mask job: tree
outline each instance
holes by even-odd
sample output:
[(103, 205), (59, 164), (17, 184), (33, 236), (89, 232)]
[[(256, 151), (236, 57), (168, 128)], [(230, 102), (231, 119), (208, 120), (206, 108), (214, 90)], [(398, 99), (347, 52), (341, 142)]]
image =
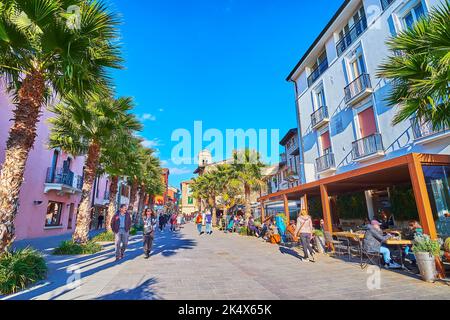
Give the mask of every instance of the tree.
[[(42, 108), (54, 95), (71, 92), (84, 97), (96, 90), (108, 91), (110, 79), (107, 74), (108, 68), (120, 68), (121, 60), (116, 42), (118, 21), (116, 14), (99, 1), (77, 0), (54, 1), (48, 0), (3, 0), (0, 4), (0, 75), (6, 80), (8, 89), (14, 98), (15, 106), (13, 112), (14, 116), (7, 141), (5, 159), (0, 174), (0, 252), (4, 252), (14, 239), (14, 219), (17, 213), (19, 192), (22, 184), (27, 158), (36, 138), (36, 128)], [(74, 14), (67, 14), (68, 7), (80, 9)]]
[(111, 230), (110, 223), (112, 218), (117, 211), (116, 200), (118, 189), (118, 184), (120, 177), (124, 177), (129, 175), (130, 171), (139, 166), (140, 159), (138, 156), (140, 142), (137, 138), (133, 137), (132, 132), (126, 128), (122, 128), (126, 130), (115, 130), (113, 134), (105, 141), (99, 162), (102, 171), (111, 177), (111, 184), (110, 188), (108, 209), (105, 219), (106, 228), (109, 232)]
[[(158, 158), (154, 156), (154, 150), (149, 148), (143, 148), (142, 151), (144, 155), (145, 160), (141, 162), (142, 168), (142, 175), (139, 180), (140, 182), (140, 199), (149, 198), (149, 201), (152, 201), (153, 197), (156, 195), (164, 193), (165, 186), (164, 185), (161, 178), (162, 170), (160, 162)], [(154, 203), (150, 203), (150, 207), (152, 207)]]
[(251, 191), (259, 191), (264, 184), (261, 170), (266, 166), (260, 161), (260, 154), (253, 150), (247, 149), (242, 150), (234, 152), (233, 155), (233, 162), (231, 165), (235, 175), (234, 181), (235, 180), (239, 181), (243, 187), (244, 191), (245, 207), (245, 217), (247, 221), (251, 215), (251, 203), (250, 201)]
[(426, 17), (417, 22), (413, 27), (401, 32), (386, 43), (393, 54), (380, 66), (378, 76), (391, 80), (392, 89), (387, 99), (390, 105), (399, 105), (399, 110), (393, 120), (393, 124), (397, 124), (415, 115), (421, 122), (430, 123), (435, 131), (450, 127), (450, 12), (450, 0), (435, 9)]
[(219, 192), (218, 203), (222, 205), (223, 209), (223, 214), (226, 218), (229, 209), (239, 203), (242, 193), (242, 187), (240, 182), (237, 178), (232, 166), (228, 164), (217, 165), (217, 170), (214, 171), (214, 174), (217, 178), (218, 182), (218, 188)]
[[(73, 236), (73, 240), (78, 243), (87, 243), (90, 221), (90, 197), (94, 180), (97, 174), (101, 155), (111, 138), (117, 132), (141, 130), (141, 126), (134, 115), (130, 113), (133, 107), (132, 98), (126, 98), (114, 99), (101, 96), (97, 96), (88, 101), (83, 100), (76, 96), (70, 94), (63, 102), (55, 106), (52, 110), (56, 116), (50, 120), (52, 127), (50, 138), (50, 147), (59, 147), (63, 150), (74, 155), (82, 155), (87, 154), (85, 167), (83, 175), (84, 181), (79, 210), (77, 217), (76, 226)], [(113, 180), (110, 187), (114, 187)]]

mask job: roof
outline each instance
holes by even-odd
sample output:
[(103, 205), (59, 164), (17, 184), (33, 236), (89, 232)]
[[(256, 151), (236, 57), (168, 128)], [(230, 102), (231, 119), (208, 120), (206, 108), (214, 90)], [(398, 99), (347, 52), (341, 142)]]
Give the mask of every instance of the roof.
[(352, 0), (344, 0), (343, 4), (342, 4), (334, 15), (311, 45), (307, 50), (299, 61), (294, 68), (287, 77), (285, 81), (291, 81), (292, 77), (299, 67), (304, 61), (308, 56), (320, 40), (343, 11), (351, 1)]
[(280, 145), (285, 146), (289, 139), (293, 136), (299, 133), (297, 128), (292, 128), (294, 129), (290, 129), (287, 133), (282, 139), (280, 142)]

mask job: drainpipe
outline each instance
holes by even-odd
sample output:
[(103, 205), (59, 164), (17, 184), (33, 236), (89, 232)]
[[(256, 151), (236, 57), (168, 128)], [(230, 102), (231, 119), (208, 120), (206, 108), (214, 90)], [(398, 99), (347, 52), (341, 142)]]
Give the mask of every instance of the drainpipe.
[(298, 102), (298, 86), (296, 82), (291, 79), (288, 81), (294, 83), (295, 89), (295, 95), (296, 113), (296, 117), (298, 129), (298, 133), (299, 153), (300, 170), (301, 172), (300, 182), (301, 184), (305, 184), (306, 182), (304, 162), (304, 145), (302, 133), (301, 123), (300, 118), (300, 114)]

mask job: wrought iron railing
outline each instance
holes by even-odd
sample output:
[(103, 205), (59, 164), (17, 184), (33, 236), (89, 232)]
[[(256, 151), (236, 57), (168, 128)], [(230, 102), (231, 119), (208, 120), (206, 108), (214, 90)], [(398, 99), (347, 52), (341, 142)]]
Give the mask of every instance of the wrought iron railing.
[(353, 160), (357, 159), (384, 151), (381, 134), (375, 132), (375, 134), (368, 136), (358, 140), (354, 141), (352, 145), (352, 156)]
[(381, 2), (382, 9), (383, 11), (387, 9), (395, 0), (383, 0), (379, 1)]
[(367, 20), (365, 16), (363, 16), (357, 21), (356, 21), (347, 33), (343, 35), (343, 37), (337, 42), (336, 47), (337, 53), (339, 57), (351, 44), (355, 42), (355, 41), (367, 28)]
[(322, 172), (329, 169), (334, 168), (335, 168), (335, 161), (334, 154), (330, 152), (331, 153), (326, 153), (326, 154), (316, 159), (316, 168), (317, 172)]
[(345, 102), (347, 103), (367, 89), (371, 87), (371, 83), (369, 74), (365, 73), (363, 73), (344, 88), (345, 96)]
[(323, 106), (321, 107), (311, 114), (311, 121), (312, 127), (314, 127), (321, 123), (323, 120), (329, 117), (328, 112), (328, 110), (326, 106)]
[(328, 69), (328, 62), (326, 58), (325, 60), (320, 63), (311, 73), (308, 77), (307, 82), (308, 82), (308, 86), (311, 86), (320, 76), (322, 74)]
[(420, 139), (426, 137), (449, 130), (449, 128), (447, 127), (443, 127), (433, 128), (432, 122), (428, 121), (424, 121), (417, 117), (415, 117), (411, 119), (412, 131), (413, 131), (414, 139)]
[(45, 182), (47, 183), (60, 184), (78, 189), (78, 190), (82, 190), (83, 184), (83, 177), (79, 175), (76, 175), (70, 170), (62, 168), (57, 168), (49, 167), (47, 170), (46, 178)]

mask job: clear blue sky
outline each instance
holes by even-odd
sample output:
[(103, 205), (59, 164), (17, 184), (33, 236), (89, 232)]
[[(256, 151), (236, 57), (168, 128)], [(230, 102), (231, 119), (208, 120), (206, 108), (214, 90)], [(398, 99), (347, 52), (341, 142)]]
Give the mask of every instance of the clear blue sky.
[(342, 0), (131, 0), (124, 1), (109, 0), (114, 8), (121, 13), (123, 21), (121, 32), (126, 69), (114, 73), (118, 95), (133, 96), (137, 104), (136, 112), (144, 122), (145, 128), (141, 135), (147, 140), (147, 145), (157, 148), (164, 166), (171, 169), (170, 184), (178, 188), (180, 182), (193, 176), (194, 165), (175, 166), (170, 160), (172, 147), (177, 143), (171, 141), (172, 131), (178, 128), (193, 130), (193, 121), (202, 120), (204, 129), (215, 128), (220, 130), (240, 128), (244, 129), (255, 128), (279, 129), (281, 137), (291, 128), (296, 127), (294, 94), (293, 85), (285, 81), (286, 77), (341, 4)]

